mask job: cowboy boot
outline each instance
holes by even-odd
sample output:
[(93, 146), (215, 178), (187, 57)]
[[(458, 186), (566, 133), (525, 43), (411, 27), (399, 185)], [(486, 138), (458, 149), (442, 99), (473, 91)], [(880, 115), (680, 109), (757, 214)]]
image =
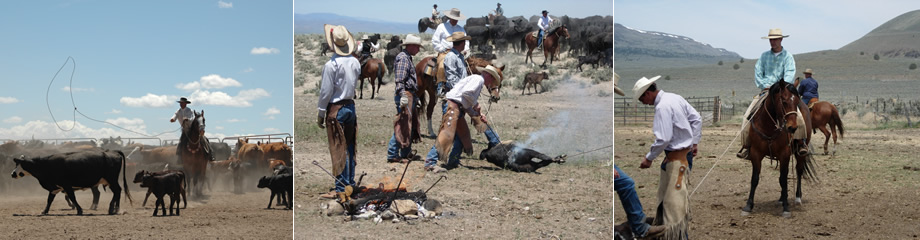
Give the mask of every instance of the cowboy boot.
[(648, 239), (658, 237), (663, 234), (666, 229), (666, 227), (662, 225), (650, 225), (645, 235), (640, 238), (644, 239)]
[(750, 146), (745, 146), (747, 147), (743, 147), (736, 155), (738, 158), (750, 160), (749, 151)]
[(802, 139), (797, 139), (799, 140), (795, 140), (796, 152), (796, 154), (800, 156), (804, 156), (808, 154), (808, 150), (806, 145)]

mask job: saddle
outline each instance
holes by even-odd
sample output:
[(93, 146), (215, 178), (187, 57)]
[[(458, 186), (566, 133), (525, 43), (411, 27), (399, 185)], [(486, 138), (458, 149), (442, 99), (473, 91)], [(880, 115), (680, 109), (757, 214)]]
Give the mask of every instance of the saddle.
[[(533, 38), (537, 38), (538, 36), (538, 32), (540, 31), (533, 31), (532, 33), (531, 31), (531, 35)], [(547, 38), (549, 34), (544, 34), (544, 37), (542, 38), (546, 39)]]
[(437, 68), (437, 58), (431, 58), (426, 64), (423, 70), (423, 73), (426, 75), (430, 76), (435, 77)]

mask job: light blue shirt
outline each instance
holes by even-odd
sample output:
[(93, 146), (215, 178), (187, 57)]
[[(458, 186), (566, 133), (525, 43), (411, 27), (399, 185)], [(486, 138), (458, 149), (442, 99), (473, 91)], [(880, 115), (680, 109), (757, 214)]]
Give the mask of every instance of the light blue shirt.
[(457, 52), (456, 49), (452, 49), (446, 56), (444, 60), (444, 64), (445, 76), (447, 82), (451, 88), (459, 82), (459, 80), (467, 77), (467, 65), (462, 55)]
[(769, 50), (763, 53), (755, 65), (755, 85), (760, 89), (767, 89), (781, 79), (788, 83), (793, 84), (796, 72), (795, 61), (792, 54), (788, 53), (784, 47), (778, 55)]
[(655, 100), (655, 112), (653, 124), (653, 132), (656, 138), (655, 142), (652, 145), (650, 151), (646, 154), (646, 158), (652, 161), (665, 150), (672, 151), (683, 149), (699, 143), (701, 139), (701, 129), (702, 123), (700, 114), (682, 97), (676, 94), (664, 92), (660, 90)]
[(360, 62), (354, 57), (350, 56), (341, 56), (334, 54), (323, 67), (319, 98), (317, 105), (320, 115), (325, 116), (328, 104), (348, 99), (354, 99), (355, 93), (355, 84), (360, 73)]

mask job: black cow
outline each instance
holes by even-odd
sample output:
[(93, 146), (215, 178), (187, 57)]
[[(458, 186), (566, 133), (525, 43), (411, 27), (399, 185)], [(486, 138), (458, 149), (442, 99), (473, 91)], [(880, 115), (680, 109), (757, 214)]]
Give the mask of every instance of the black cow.
[(166, 211), (167, 211), (163, 196), (167, 194), (170, 196), (169, 215), (173, 215), (174, 204), (175, 206), (175, 215), (180, 216), (180, 210), (179, 206), (180, 195), (184, 190), (183, 186), (185, 177), (184, 173), (180, 172), (170, 172), (158, 175), (147, 174), (142, 177), (142, 181), (141, 187), (145, 187), (157, 197), (153, 214), (155, 216), (162, 205), (163, 212), (162, 212), (161, 216), (166, 216)]
[(487, 44), (488, 40), (492, 38), (491, 37), (490, 28), (486, 26), (472, 26), (466, 25), (464, 29), (467, 35), (471, 37), (469, 41), (470, 46), (467, 46), (467, 49), (477, 49), (479, 46)]
[(388, 50), (396, 48), (398, 48), (401, 43), (403, 42), (398, 35), (393, 35), (388, 43), (387, 42), (386, 49)]
[[(159, 172), (151, 172), (144, 170), (138, 171), (135, 176), (133, 180), (134, 183), (141, 183), (141, 187), (148, 187), (148, 190), (143, 201), (142, 206), (145, 206), (148, 199), (151, 193), (154, 193), (154, 189), (150, 187), (143, 183), (145, 177), (152, 176), (157, 176), (169, 174), (174, 173), (180, 177), (181, 183), (179, 193), (183, 200), (184, 204), (183, 208), (187, 208), (187, 194), (186, 189), (188, 185), (188, 180), (184, 172), (180, 170), (171, 170), (167, 169)], [(165, 215), (165, 208), (164, 213)]]
[[(491, 148), (483, 150), (479, 157), (480, 161), (484, 159), (500, 167), (509, 169), (518, 172), (534, 172), (538, 169), (546, 166), (552, 163), (565, 163), (563, 155), (554, 159), (546, 155), (531, 149), (525, 148), (512, 143), (508, 144), (502, 143)], [(537, 158), (540, 161), (532, 161)]]
[(466, 26), (486, 26), (488, 23), (489, 22), (487, 17), (483, 16), (485, 17), (471, 17), (466, 19), (465, 27)]
[(270, 176), (263, 176), (259, 181), (257, 188), (269, 188), (271, 192), (270, 200), (266, 209), (271, 209), (272, 207), (271, 203), (274, 199), (276, 195), (280, 195), (282, 198), (286, 198), (285, 202), (286, 204), (286, 209), (292, 209), (293, 189), (293, 175), (286, 173)]
[(215, 160), (224, 160), (228, 159), (231, 155), (231, 151), (230, 147), (227, 143), (223, 142), (210, 142), (209, 144), (211, 148)]
[(321, 54), (322, 56), (326, 56), (327, 52), (331, 51), (328, 44), (324, 41), (322, 41), (320, 45), (321, 45)]
[(392, 74), (394, 72), (393, 70), (395, 65), (394, 64), (395, 58), (402, 50), (401, 48), (397, 47), (398, 48), (388, 49), (384, 57), (384, 62), (386, 66), (388, 71), (387, 70), (388, 75)]
[(576, 67), (579, 71), (583, 71), (582, 66), (584, 64), (590, 64), (596, 69), (599, 62), (602, 58), (602, 57), (604, 57), (599, 54), (595, 54), (591, 55), (583, 56), (578, 56), (578, 63)]
[(132, 202), (125, 174), (125, 156), (123, 152), (116, 150), (94, 150), (63, 153), (26, 159), (25, 155), (15, 159), (16, 167), (12, 173), (12, 178), (20, 178), (30, 174), (39, 180), (40, 186), (49, 191), (46, 207), (41, 214), (47, 214), (54, 198), (58, 192), (64, 191), (77, 209), (77, 215), (82, 215), (83, 211), (74, 197), (74, 190), (94, 187), (101, 184), (108, 185), (114, 195), (109, 206), (108, 214), (112, 215), (118, 213), (120, 206), (120, 196), (122, 189), (117, 182), (117, 178), (121, 169), (126, 197)]
[(473, 58), (478, 58), (489, 61), (497, 59), (496, 55), (491, 53), (477, 53), (472, 55)]

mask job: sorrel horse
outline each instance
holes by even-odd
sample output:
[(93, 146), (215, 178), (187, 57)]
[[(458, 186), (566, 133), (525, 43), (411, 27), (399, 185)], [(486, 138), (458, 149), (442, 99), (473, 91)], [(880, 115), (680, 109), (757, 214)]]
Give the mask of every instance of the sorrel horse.
[[(437, 134), (433, 130), (431, 118), (436, 104), (435, 100), (436, 96), (437, 86), (435, 78), (424, 73), (425, 68), (428, 62), (437, 56), (424, 57), (423, 59), (416, 64), (417, 82), (417, 90), (416, 95), (419, 99), (422, 107), (420, 109), (421, 113), (425, 114), (428, 125), (428, 137), (433, 137)], [(492, 64), (490, 61), (471, 57), (465, 59), (470, 67), (468, 74), (481, 74), (476, 67), (485, 67)], [(496, 102), (499, 100), (501, 83), (498, 80), (498, 85), (492, 93), (492, 101)], [(503, 74), (504, 65), (498, 71), (504, 80)], [(488, 88), (491, 92), (494, 89)]]
[(366, 64), (362, 68), (359, 78), (360, 82), (360, 92), (359, 99), (363, 99), (363, 87), (365, 79), (369, 79), (372, 90), (372, 94), (371, 99), (373, 99), (377, 93), (379, 93), (380, 86), (385, 83), (382, 78), (387, 74), (387, 69), (384, 63), (381, 59), (373, 58), (368, 58)]
[[(544, 61), (541, 66), (545, 69), (546, 67), (546, 60), (549, 59), (551, 65), (556, 57), (557, 50), (560, 45), (559, 42), (560, 37), (569, 38), (570, 36), (565, 25), (564, 24), (546, 33), (546, 36), (543, 42)], [(528, 50), (525, 59), (525, 65), (528, 58), (533, 64), (532, 56), (532, 52), (537, 46), (537, 38), (532, 35), (534, 34), (526, 34), (522, 41), (522, 45), (526, 43)]]
[[(824, 144), (824, 155), (828, 155), (828, 142), (832, 136), (833, 138), (834, 148), (832, 152), (835, 155), (837, 147), (837, 131), (838, 129), (842, 138), (844, 134), (844, 128), (836, 107), (832, 104), (826, 101), (820, 101), (815, 103), (812, 108), (811, 117), (812, 126), (818, 129), (812, 129), (814, 134), (819, 128), (826, 138)], [(828, 130), (827, 125), (830, 124), (830, 131)]]
[(198, 197), (203, 197), (203, 186), (206, 182), (206, 169), (210, 158), (205, 152), (204, 147), (205, 141), (203, 141), (205, 132), (204, 131), (205, 122), (204, 111), (199, 112), (194, 112), (194, 119), (192, 119), (184, 135), (187, 139), (187, 143), (185, 148), (181, 150), (183, 168), (189, 177), (191, 195)]
[[(779, 181), (781, 188), (781, 195), (779, 201), (783, 205), (783, 217), (790, 217), (787, 190), (790, 158), (793, 152), (793, 134), (798, 127), (808, 127), (806, 126), (797, 126), (796, 119), (796, 107), (804, 106), (792, 84), (781, 80), (771, 86), (765, 100), (754, 112), (750, 122), (752, 130), (755, 134), (748, 134), (750, 145), (750, 157), (753, 169), (749, 196), (741, 214), (746, 217), (753, 209), (755, 192), (760, 178), (761, 162), (766, 155), (778, 160), (780, 171)], [(801, 203), (802, 192), (801, 185), (802, 178), (806, 173), (810, 179), (815, 179), (813, 161), (809, 153), (802, 156), (796, 154), (796, 203)], [(810, 118), (807, 108), (803, 107), (800, 110), (806, 119)]]

